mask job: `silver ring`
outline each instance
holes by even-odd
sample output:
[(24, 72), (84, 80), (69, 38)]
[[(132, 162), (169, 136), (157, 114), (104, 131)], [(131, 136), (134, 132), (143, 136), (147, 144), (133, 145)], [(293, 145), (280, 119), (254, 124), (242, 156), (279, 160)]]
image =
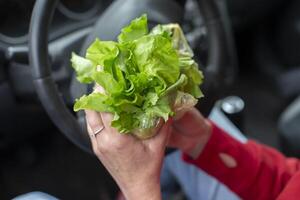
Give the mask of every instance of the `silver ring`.
[(102, 126), (102, 127), (95, 131), (93, 132), (95, 133), (91, 134), (91, 136), (96, 137), (96, 134), (97, 136), (100, 132), (101, 134), (101, 132), (104, 128), (104, 126)]

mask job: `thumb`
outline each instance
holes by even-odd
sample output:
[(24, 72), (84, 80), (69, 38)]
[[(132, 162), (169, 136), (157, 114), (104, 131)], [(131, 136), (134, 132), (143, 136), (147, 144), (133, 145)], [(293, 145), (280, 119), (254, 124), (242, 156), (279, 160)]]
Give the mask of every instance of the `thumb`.
[(150, 148), (155, 148), (155, 149), (163, 147), (165, 147), (169, 138), (171, 131), (171, 129), (172, 119), (169, 119), (160, 129), (156, 135), (154, 137), (147, 140), (145, 142), (149, 144)]

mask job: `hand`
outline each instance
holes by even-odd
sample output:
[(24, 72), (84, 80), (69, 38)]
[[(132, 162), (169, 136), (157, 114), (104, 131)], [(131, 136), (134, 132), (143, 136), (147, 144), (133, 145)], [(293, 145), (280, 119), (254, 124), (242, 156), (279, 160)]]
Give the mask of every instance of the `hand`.
[(199, 111), (195, 107), (185, 112), (177, 113), (173, 120), (172, 127), (172, 132), (168, 142), (168, 146), (171, 147), (177, 148), (190, 155), (191, 157), (196, 158), (199, 156), (209, 139), (211, 135), (211, 125), (209, 121), (203, 117)]
[[(169, 121), (161, 127), (158, 134), (154, 137), (147, 140), (140, 140), (130, 135), (121, 134), (114, 128), (110, 126), (112, 115), (108, 113), (99, 113), (87, 110), (86, 113), (86, 117), (88, 125), (88, 130), (91, 136), (92, 147), (94, 152), (115, 180), (125, 196), (127, 200), (136, 199), (140, 200), (143, 199), (161, 199), (160, 188), (160, 173), (164, 156), (164, 152), (170, 130), (170, 123)], [(101, 129), (103, 126), (104, 128), (100, 133), (95, 136), (92, 134)]]

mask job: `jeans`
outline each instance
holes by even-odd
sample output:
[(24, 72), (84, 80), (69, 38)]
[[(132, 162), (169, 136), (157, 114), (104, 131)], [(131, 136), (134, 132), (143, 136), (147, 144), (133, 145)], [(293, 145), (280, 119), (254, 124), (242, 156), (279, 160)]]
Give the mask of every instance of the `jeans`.
[(41, 192), (29, 192), (31, 193), (24, 194), (14, 198), (11, 200), (58, 200), (58, 199), (45, 193)]

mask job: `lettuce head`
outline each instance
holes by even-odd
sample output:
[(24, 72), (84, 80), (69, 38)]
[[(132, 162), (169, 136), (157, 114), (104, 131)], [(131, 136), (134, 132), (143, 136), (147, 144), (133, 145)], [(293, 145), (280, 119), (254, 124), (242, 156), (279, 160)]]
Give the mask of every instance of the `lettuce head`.
[(144, 15), (134, 20), (127, 26), (122, 29), (117, 41), (103, 41), (97, 38), (87, 49), (85, 57), (81, 57), (73, 53), (71, 60), (72, 66), (76, 72), (78, 81), (84, 84), (96, 84), (102, 86), (105, 92), (101, 93), (95, 91), (76, 100), (74, 107), (74, 111), (88, 109), (103, 112), (111, 112), (114, 116), (111, 125), (119, 130), (119, 132), (125, 134), (133, 134), (139, 138), (144, 139), (151, 137), (156, 133), (160, 120), (166, 121), (178, 111), (192, 107), (197, 103), (197, 99), (203, 96), (199, 87), (203, 81), (203, 76), (201, 71), (199, 71), (197, 63), (193, 59), (193, 53), (187, 42), (179, 25), (175, 24), (158, 25), (149, 31), (147, 21), (147, 16)]

